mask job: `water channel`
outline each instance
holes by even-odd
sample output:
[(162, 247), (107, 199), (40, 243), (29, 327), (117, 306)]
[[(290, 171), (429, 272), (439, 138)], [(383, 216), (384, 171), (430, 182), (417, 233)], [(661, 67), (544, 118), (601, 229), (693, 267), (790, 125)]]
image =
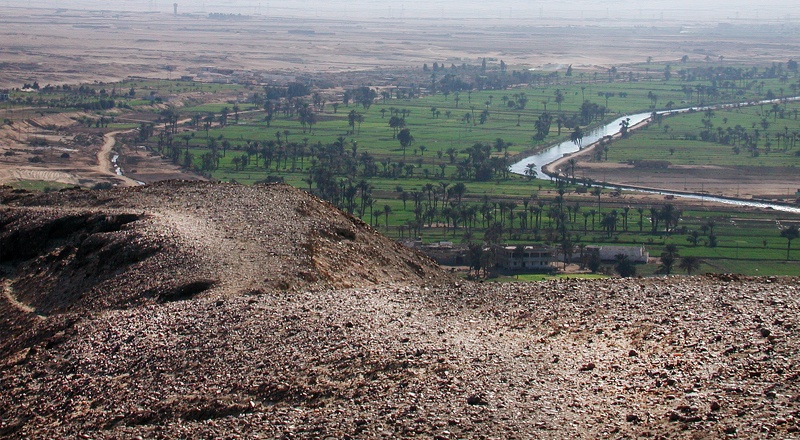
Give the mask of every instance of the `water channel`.
[[(740, 199), (710, 196), (699, 194), (690, 194), (663, 190), (645, 189), (620, 185), (608, 185), (607, 187), (620, 188), (624, 190), (672, 196), (734, 205), (769, 209), (800, 214), (800, 207)], [(513, 173), (523, 175), (529, 164), (536, 164), (540, 178), (552, 181), (552, 177), (542, 171), (545, 166), (563, 157), (579, 151), (583, 148), (569, 140), (567, 140), (549, 147), (539, 153), (527, 157), (511, 165), (509, 170)], [(629, 119), (629, 126), (634, 127), (648, 120), (651, 116), (652, 112), (622, 116), (605, 125), (596, 128), (585, 133), (581, 145), (590, 146), (607, 136), (612, 136), (620, 132), (620, 124), (624, 119)], [(704, 111), (708, 109), (719, 109), (737, 107), (736, 103), (725, 105), (706, 107), (697, 107), (668, 111), (659, 111), (658, 114), (676, 113), (692, 111)], [(781, 100), (764, 101), (738, 104), (738, 106), (744, 106), (773, 103), (780, 101), (794, 101), (800, 99), (800, 96)]]

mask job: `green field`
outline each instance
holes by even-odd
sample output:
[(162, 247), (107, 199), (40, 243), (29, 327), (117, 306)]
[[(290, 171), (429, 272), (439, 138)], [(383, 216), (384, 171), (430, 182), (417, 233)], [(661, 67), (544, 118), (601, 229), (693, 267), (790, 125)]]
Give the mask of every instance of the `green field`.
[(72, 185), (48, 181), (38, 181), (25, 180), (21, 181), (15, 181), (8, 184), (8, 186), (17, 189), (31, 191), (41, 191), (46, 192), (53, 191), (57, 191), (61, 189), (74, 187), (76, 185)]
[(502, 277), (498, 278), (498, 281), (505, 282), (513, 281), (520, 282), (543, 281), (561, 279), (597, 279), (608, 278), (604, 275), (592, 274), (563, 274), (555, 275), (533, 274), (521, 274), (511, 277)]
[[(509, 85), (497, 90), (446, 90), (443, 72), (433, 94), (411, 86), (351, 89), (351, 102), (345, 103), (340, 91), (308, 90), (312, 95), (264, 99), (277, 89), (181, 81), (130, 80), (119, 84), (93, 84), (77, 96), (73, 90), (54, 90), (37, 95), (40, 102), (61, 101), (65, 107), (114, 95), (120, 104), (160, 115), (142, 140), (171, 161), (216, 179), (246, 184), (279, 180), (314, 192), (396, 238), (417, 237), (428, 243), (437, 241), (572, 244), (643, 244), (657, 257), (668, 243), (677, 246), (679, 255), (703, 258), (700, 271), (800, 275), (800, 251), (793, 251), (786, 262), (786, 242), (776, 224), (796, 224), (798, 217), (774, 212), (745, 215), (735, 209), (685, 209), (671, 228), (652, 228), (650, 209), (660, 210), (663, 204), (638, 206), (602, 191), (579, 184), (557, 183), (508, 174), (507, 166), (528, 153), (625, 114), (723, 103), (746, 102), (798, 93), (797, 71), (776, 71), (775, 65), (756, 69), (708, 63), (672, 65), (670, 80), (664, 79), (665, 64), (621, 67), (617, 72), (573, 72), (571, 76), (506, 74), (526, 80), (514, 83), (500, 74)], [(676, 164), (712, 163), (754, 167), (797, 166), (798, 105), (792, 102), (669, 116), (611, 145), (608, 161), (663, 160)], [(8, 107), (30, 104), (31, 95), (14, 91)], [(181, 108), (164, 104), (172, 94), (185, 94)], [(639, 266), (638, 274), (655, 274), (656, 266)], [(359, 104), (358, 94), (370, 89), (374, 96)], [(461, 80), (481, 82), (463, 72)], [(106, 116), (106, 111), (95, 111), (95, 118)], [(131, 127), (112, 120), (113, 127)], [(170, 125), (170, 120), (191, 122)]]
[(762, 107), (758, 105), (733, 109), (723, 109), (706, 112), (686, 113), (667, 117), (636, 132), (636, 135), (614, 142), (609, 150), (607, 160), (615, 162), (632, 161), (645, 159), (666, 161), (676, 165), (699, 165), (710, 164), (730, 166), (771, 167), (798, 166), (800, 162), (798, 143), (800, 139), (800, 120), (796, 117), (800, 109), (800, 103), (789, 102)]

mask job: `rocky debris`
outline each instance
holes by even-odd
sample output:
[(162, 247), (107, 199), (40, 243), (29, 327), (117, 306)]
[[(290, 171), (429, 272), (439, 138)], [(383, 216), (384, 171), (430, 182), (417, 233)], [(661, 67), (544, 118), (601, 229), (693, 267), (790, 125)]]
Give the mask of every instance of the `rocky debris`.
[(466, 400), (468, 405), (489, 405), (489, 403), (486, 399), (485, 395), (481, 393), (477, 393), (479, 394), (472, 394), (468, 396)]
[[(249, 235), (231, 248), (245, 249), (243, 261), (224, 254), (218, 267), (208, 263), (202, 250), (225, 242), (213, 237), (214, 231), (237, 238), (250, 227), (226, 220), (196, 236), (173, 235), (178, 251), (188, 241), (196, 251), (190, 255), (207, 282), (177, 300), (162, 300), (172, 290), (157, 291), (148, 299), (107, 308), (79, 301), (42, 318), (11, 303), (14, 290), (0, 297), (0, 316), (17, 330), (5, 326), (0, 364), (0, 436), (10, 438), (327, 438), (419, 437), (424, 438), (798, 438), (800, 396), (797, 279), (685, 277), (593, 281), (565, 280), (523, 284), (430, 283), (423, 275), (403, 281), (388, 275), (386, 283), (358, 281), (358, 273), (369, 274), (376, 268), (355, 269), (349, 282), (365, 284), (350, 288), (313, 281), (291, 278), (300, 287), (283, 289), (263, 280), (276, 275), (257, 271), (247, 264)], [(155, 223), (167, 210), (149, 211), (133, 205), (118, 209), (147, 216), (132, 223), (144, 237), (152, 232), (139, 224), (153, 221), (152, 234), (169, 222)], [(323, 246), (352, 242), (335, 230), (346, 225), (331, 216)], [(397, 265), (414, 255), (384, 255)], [(437, 269), (415, 258), (424, 273), (435, 274)], [(142, 267), (137, 262), (126, 269), (132, 280)], [(368, 232), (349, 219), (357, 239)], [(231, 283), (226, 275), (243, 276), (245, 283)], [(136, 290), (120, 279), (119, 291)], [(362, 249), (353, 249), (350, 259), (357, 262)], [(263, 234), (281, 235), (260, 225)], [(164, 193), (184, 191), (180, 186)]]
[(8, 189), (0, 192), (0, 264), (10, 264), (12, 285), (16, 296), (36, 309), (39, 314), (47, 315), (77, 307), (103, 309), (185, 299), (202, 293), (224, 295), (277, 290), (297, 291), (370, 286), (387, 282), (445, 282), (449, 277), (426, 257), (385, 238), (363, 222), (302, 191), (286, 185), (247, 186), (202, 182), (164, 182), (150, 186), (99, 191), (71, 190), (45, 194), (22, 193)]

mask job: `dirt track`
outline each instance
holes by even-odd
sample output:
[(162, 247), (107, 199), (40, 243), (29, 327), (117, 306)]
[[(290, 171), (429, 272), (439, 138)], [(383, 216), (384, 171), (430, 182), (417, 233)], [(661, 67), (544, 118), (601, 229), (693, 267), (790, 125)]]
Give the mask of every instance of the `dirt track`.
[(139, 185), (139, 182), (124, 175), (121, 176), (117, 174), (111, 161), (112, 150), (116, 144), (116, 137), (121, 134), (130, 132), (133, 130), (126, 130), (124, 131), (115, 131), (104, 134), (104, 143), (96, 155), (98, 162), (97, 171), (103, 174), (109, 174), (114, 176), (122, 182), (123, 186), (134, 186)]

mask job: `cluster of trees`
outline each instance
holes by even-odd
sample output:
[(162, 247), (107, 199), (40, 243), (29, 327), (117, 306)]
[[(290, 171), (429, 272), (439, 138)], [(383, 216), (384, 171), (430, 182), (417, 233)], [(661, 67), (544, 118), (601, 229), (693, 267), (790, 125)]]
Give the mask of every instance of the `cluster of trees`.
[(685, 271), (689, 275), (698, 270), (703, 262), (699, 257), (693, 256), (687, 256), (681, 257), (679, 254), (677, 245), (671, 244), (667, 244), (660, 256), (660, 261), (657, 273), (666, 275), (670, 275), (676, 266), (680, 269)]
[[(19, 96), (9, 100), (17, 104), (36, 105), (41, 107), (62, 108), (74, 108), (89, 111), (98, 111), (112, 109), (120, 105), (119, 99), (132, 97), (136, 93), (132, 90), (128, 91), (117, 90), (115, 86), (109, 91), (104, 88), (99, 89), (84, 84), (77, 87), (68, 85), (49, 85), (41, 86), (35, 81), (31, 83), (25, 83), (21, 89), (28, 90), (35, 90), (39, 92), (36, 96)], [(5, 90), (1, 92), (8, 94), (10, 90)], [(128, 107), (123, 102), (122, 107)]]
[[(779, 118), (784, 119), (788, 114), (784, 106), (778, 103), (774, 103), (767, 109), (762, 111), (763, 117), (759, 123), (754, 125), (749, 129), (738, 124), (732, 127), (715, 126), (714, 120), (716, 116), (715, 110), (709, 109), (703, 111), (702, 126), (697, 134), (688, 133), (684, 135), (686, 139), (694, 140), (698, 139), (707, 142), (717, 143), (730, 146), (733, 153), (739, 155), (744, 149), (753, 157), (758, 157), (761, 153), (768, 154), (776, 150), (786, 152), (794, 149), (800, 137), (800, 132), (796, 130), (790, 131), (787, 125), (770, 133), (769, 129)], [(727, 118), (723, 118), (723, 125), (727, 123)], [(664, 131), (670, 130), (668, 124)], [(772, 122), (768, 119), (772, 116)]]
[(347, 90), (344, 92), (342, 100), (345, 105), (349, 105), (350, 101), (362, 106), (366, 111), (373, 104), (378, 95), (375, 90), (365, 86), (363, 86), (351, 90)]
[(692, 246), (697, 246), (703, 242), (708, 247), (717, 247), (718, 237), (713, 233), (717, 223), (712, 219), (709, 219), (700, 226), (699, 230), (690, 231), (687, 240)]
[(723, 86), (729, 87), (728, 83), (732, 83), (736, 87), (746, 87), (748, 83), (758, 80), (781, 78), (785, 77), (790, 73), (797, 74), (797, 62), (790, 59), (785, 65), (782, 63), (775, 63), (761, 70), (754, 66), (749, 68), (743, 67), (702, 65), (680, 69), (677, 73), (679, 77), (682, 81), (709, 81), (713, 87)]
[(208, 19), (221, 20), (239, 21), (244, 20), (250, 20), (252, 17), (248, 15), (237, 14), (231, 13), (208, 13)]
[(264, 89), (265, 99), (271, 101), (280, 100), (281, 98), (288, 99), (311, 95), (311, 89), (308, 84), (301, 82), (291, 82), (284, 86), (265, 86)]
[(115, 100), (111, 99), (100, 99), (87, 102), (74, 103), (70, 106), (84, 110), (106, 110), (113, 109), (116, 105)]
[(81, 116), (75, 119), (77, 122), (84, 125), (88, 128), (94, 127), (95, 128), (106, 128), (109, 123), (113, 122), (114, 118), (113, 116), (109, 117), (102, 115), (100, 117), (94, 118), (87, 116)]
[[(688, 66), (688, 56), (681, 59), (683, 66), (675, 72), (669, 64), (659, 73), (663, 80), (670, 81), (675, 75), (681, 82), (708, 81), (711, 85), (686, 86), (690, 91), (687, 95), (687, 100), (693, 100), (693, 93), (697, 90), (697, 102), (703, 102), (704, 99), (718, 97), (724, 91), (726, 96), (732, 97), (743, 94), (742, 89), (763, 87), (763, 80), (777, 78), (787, 82), (790, 74), (797, 75), (797, 61), (789, 60), (786, 64), (776, 63), (762, 70), (755, 67), (749, 68), (740, 68), (707, 64), (694, 66)], [(537, 86), (550, 86), (573, 76), (571, 65), (561, 78), (561, 72), (538, 72), (526, 70), (508, 72), (507, 66), (501, 60), (499, 66), (487, 70), (485, 60), (480, 67), (463, 65), (459, 67), (452, 65), (446, 75), (451, 76), (445, 83), (449, 85), (455, 81), (458, 85), (456, 88), (448, 87), (450, 92), (457, 90), (498, 90), (505, 89), (514, 84), (527, 84)], [(642, 72), (623, 72), (613, 65), (607, 72), (608, 83), (617, 80), (637, 81), (642, 79)], [(583, 72), (578, 75), (581, 83), (588, 81), (599, 82), (598, 72), (594, 72), (588, 79)], [(433, 76), (438, 72), (445, 71), (444, 66), (433, 63)], [(649, 80), (654, 79), (649, 68), (646, 68), (645, 78)], [(654, 106), (657, 102), (657, 95), (650, 96)], [(609, 93), (604, 96), (606, 100), (615, 94)], [(425, 63), (423, 71), (430, 71)]]

